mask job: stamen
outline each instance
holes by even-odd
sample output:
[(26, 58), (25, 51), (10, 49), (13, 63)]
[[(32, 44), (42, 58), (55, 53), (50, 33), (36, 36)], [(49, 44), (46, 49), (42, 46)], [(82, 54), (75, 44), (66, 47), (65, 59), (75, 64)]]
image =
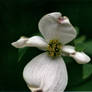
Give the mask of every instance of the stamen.
[(48, 54), (49, 56), (54, 57), (61, 55), (61, 48), (62, 44), (57, 40), (50, 40), (49, 44), (48, 45), (48, 50), (47, 48)]

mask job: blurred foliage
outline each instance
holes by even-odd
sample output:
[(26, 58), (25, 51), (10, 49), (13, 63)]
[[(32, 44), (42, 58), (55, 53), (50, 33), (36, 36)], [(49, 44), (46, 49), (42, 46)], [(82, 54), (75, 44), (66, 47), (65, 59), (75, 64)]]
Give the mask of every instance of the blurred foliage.
[(74, 40), (74, 44), (76, 45), (77, 44), (82, 43), (86, 40), (86, 36), (80, 36), (82, 37), (78, 37), (78, 38)]
[(75, 28), (77, 32), (77, 35), (79, 35), (79, 29), (76, 25)]
[[(0, 38), (1, 36), (0, 43), (0, 53), (1, 51), (0, 58), (1, 56), (0, 65), (0, 90), (9, 90), (21, 91), (19, 90), (29, 91), (22, 77), (22, 74), (24, 66), (34, 57), (43, 52), (36, 48), (31, 48), (15, 49), (15, 48), (11, 46), (11, 42), (15, 41), (20, 38), (19, 37), (24, 35), (25, 36), (30, 37), (37, 34), (37, 36), (39, 31), (38, 28), (38, 22), (42, 16), (50, 12), (57, 11), (64, 13), (62, 14), (68, 16), (72, 24), (75, 26), (78, 33), (78, 37), (74, 40), (74, 45), (76, 46), (76, 50), (80, 51), (84, 51), (86, 53), (91, 57), (92, 57), (92, 22), (91, 24), (92, 18), (91, 19), (92, 13), (92, 0), (46, 0), (0, 0)], [(84, 65), (80, 65), (75, 62), (72, 58), (67, 57), (65, 58), (64, 56), (64, 59), (66, 63), (68, 71), (69, 79), (68, 85), (66, 89), (66, 90), (77, 91), (92, 91), (92, 86), (91, 88), (92, 82), (92, 62), (89, 63)]]
[(91, 55), (92, 55), (92, 40), (85, 42), (85, 48), (86, 46), (85, 52), (86, 52)]
[(85, 48), (84, 43), (84, 42), (86, 38), (85, 36), (80, 36), (82, 37), (78, 37), (78, 38), (74, 40), (75, 48), (76, 51), (84, 51)]
[(85, 47), (83, 43), (79, 43), (75, 45), (75, 50), (80, 52), (85, 50)]
[(89, 77), (92, 73), (92, 64), (84, 64), (83, 67), (83, 79), (85, 79)]
[(18, 49), (18, 55), (19, 53), (18, 57), (18, 61), (19, 63), (26, 52), (28, 48), (26, 47), (24, 48), (22, 48)]

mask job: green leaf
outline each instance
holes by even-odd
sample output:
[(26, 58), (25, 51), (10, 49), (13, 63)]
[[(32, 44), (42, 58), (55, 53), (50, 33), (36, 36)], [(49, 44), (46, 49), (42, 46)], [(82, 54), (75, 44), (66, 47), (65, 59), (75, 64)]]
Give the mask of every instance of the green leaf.
[(67, 89), (69, 90), (71, 88), (78, 85), (80, 82), (81, 84), (82, 79), (83, 81), (82, 77), (83, 73), (82, 75), (82, 65), (80, 64), (78, 64), (73, 60), (74, 61), (66, 64), (67, 65), (68, 77), (69, 78), (68, 83)]
[(66, 63), (70, 63), (74, 61), (71, 57), (67, 56), (62, 56), (65, 62)]
[(74, 44), (76, 45), (77, 44), (82, 43), (86, 40), (86, 36), (82, 35), (84, 36), (78, 37), (78, 38), (74, 40)]
[(74, 40), (75, 48), (76, 51), (84, 51), (85, 48), (84, 43), (84, 42), (86, 38), (85, 36), (82, 36)]
[(85, 45), (83, 43), (79, 43), (75, 45), (75, 50), (80, 52), (85, 50)]
[(77, 32), (77, 36), (79, 33), (79, 29), (76, 25), (75, 28)]
[(24, 48), (19, 48), (18, 51), (18, 57), (19, 55), (18, 60), (19, 63), (26, 52), (28, 48), (26, 47)]
[(92, 40), (90, 41), (85, 42), (85, 45), (84, 43), (86, 50), (85, 48), (85, 52), (92, 55)]
[[(76, 69), (75, 74), (73, 74), (73, 78), (71, 79), (69, 78), (70, 84), (72, 82), (76, 83), (78, 81), (80, 80), (80, 82), (79, 83), (77, 83), (77, 85), (74, 86), (73, 84), (72, 86), (69, 86), (69, 83), (68, 83), (68, 89), (67, 89), (69, 91), (69, 90), (74, 91), (75, 89), (76, 91), (82, 91), (85, 90), (85, 91), (89, 91), (92, 90), (91, 84), (92, 85), (92, 77), (91, 76), (92, 76), (92, 65), (91, 64), (84, 64), (84, 65), (82, 65), (82, 67), (79, 69), (79, 67)], [(82, 68), (82, 79), (80, 80), (81, 77), (77, 79), (77, 77), (79, 77), (81, 75), (81, 73), (78, 74), (79, 71), (81, 71), (80, 69)], [(70, 71), (70, 74), (72, 71)], [(69, 72), (69, 70), (68, 71)], [(73, 79), (74, 78), (74, 80)], [(75, 66), (74, 66), (75, 67)], [(72, 70), (72, 69), (71, 70)], [(78, 69), (78, 70), (77, 70)], [(74, 70), (73, 70), (74, 71)], [(70, 77), (70, 76), (69, 76)], [(76, 79), (75, 78), (76, 78)], [(73, 81), (72, 80), (73, 80)]]
[(84, 64), (83, 67), (83, 79), (85, 79), (91, 75), (92, 73), (92, 64)]
[(71, 92), (72, 91), (76, 90), (76, 92), (80, 92), (85, 91), (85, 92), (90, 91), (91, 92), (92, 90), (92, 79), (91, 79), (87, 81), (78, 86), (70, 88)]

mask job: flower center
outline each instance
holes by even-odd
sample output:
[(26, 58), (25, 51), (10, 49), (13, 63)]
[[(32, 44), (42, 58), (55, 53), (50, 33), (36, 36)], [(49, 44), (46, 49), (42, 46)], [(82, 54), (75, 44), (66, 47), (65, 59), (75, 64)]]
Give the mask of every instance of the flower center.
[(61, 55), (61, 48), (62, 44), (57, 40), (50, 40), (49, 44), (48, 45), (47, 51), (49, 56), (54, 57)]

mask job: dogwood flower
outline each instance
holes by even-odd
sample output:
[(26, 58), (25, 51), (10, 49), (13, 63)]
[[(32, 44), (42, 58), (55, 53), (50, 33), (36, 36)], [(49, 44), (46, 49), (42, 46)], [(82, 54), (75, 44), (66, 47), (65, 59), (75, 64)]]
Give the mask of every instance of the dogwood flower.
[(30, 47), (36, 47), (40, 49), (45, 51), (45, 52), (37, 56), (28, 63), (25, 67), (23, 71), (23, 75), (24, 79), (27, 84), (27, 85), (32, 92), (63, 92), (65, 89), (67, 85), (68, 79), (67, 71), (66, 66), (62, 57), (63, 55), (66, 56), (68, 55), (69, 56), (73, 58), (77, 63), (82, 64), (88, 63), (90, 61), (90, 57), (88, 56), (83, 52), (77, 52), (75, 49), (75, 47), (68, 45), (64, 45), (66, 44), (73, 40), (76, 36), (77, 34), (75, 29), (70, 22), (68, 18), (68, 17), (60, 15), (62, 14), (58, 12), (54, 12), (46, 15), (42, 17), (40, 21), (38, 26), (39, 26), (40, 33), (44, 36), (42, 37), (38, 36), (34, 36), (29, 38), (25, 37), (21, 37), (20, 39), (15, 42), (12, 43), (13, 46), (17, 48)]

